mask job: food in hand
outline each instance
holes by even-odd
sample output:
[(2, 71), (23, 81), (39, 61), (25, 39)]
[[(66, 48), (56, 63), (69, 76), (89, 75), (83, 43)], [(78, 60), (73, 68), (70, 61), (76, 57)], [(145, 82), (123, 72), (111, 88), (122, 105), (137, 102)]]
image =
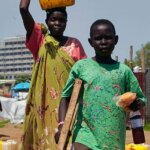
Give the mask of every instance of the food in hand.
[(116, 104), (121, 107), (124, 107), (122, 108), (127, 109), (130, 104), (133, 103), (133, 102), (136, 98), (136, 93), (128, 92), (127, 92), (123, 94), (119, 97), (119, 99)]

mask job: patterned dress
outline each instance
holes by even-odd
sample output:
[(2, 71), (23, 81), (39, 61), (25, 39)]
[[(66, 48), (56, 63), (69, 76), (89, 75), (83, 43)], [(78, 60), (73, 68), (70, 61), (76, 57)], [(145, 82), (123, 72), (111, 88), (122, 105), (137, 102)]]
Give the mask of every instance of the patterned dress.
[(73, 38), (69, 38), (66, 44), (62, 47), (60, 47), (58, 42), (46, 32), (45, 35), (42, 34), (41, 27), (36, 23), (34, 29), (29, 41), (27, 41), (27, 45), (33, 54), (35, 61), (33, 68), (32, 78), (31, 85), (28, 97), (26, 109), (24, 125), (24, 132), (22, 140), (22, 150), (56, 150), (56, 144), (54, 139), (55, 131), (58, 125), (58, 108), (61, 96), (62, 89), (67, 81), (70, 70), (73, 65), (75, 61), (87, 57), (83, 50), (79, 41)]
[(79, 106), (77, 114), (77, 118), (74, 130), (73, 142), (77, 142), (83, 144), (87, 146), (93, 150), (125, 150), (125, 142), (126, 120), (126, 113), (122, 108), (117, 106), (114, 100), (116, 96), (120, 95), (128, 91), (136, 92), (138, 97), (144, 102), (146, 102), (145, 96), (143, 94), (140, 88), (137, 80), (130, 69), (126, 65), (119, 63), (113, 64), (111, 65), (98, 63), (92, 59), (88, 58), (83, 60), (78, 61), (72, 68), (66, 85), (63, 91), (62, 97), (70, 97), (72, 91), (75, 78), (80, 78), (83, 82), (83, 87), (81, 91), (81, 99), (79, 102)]

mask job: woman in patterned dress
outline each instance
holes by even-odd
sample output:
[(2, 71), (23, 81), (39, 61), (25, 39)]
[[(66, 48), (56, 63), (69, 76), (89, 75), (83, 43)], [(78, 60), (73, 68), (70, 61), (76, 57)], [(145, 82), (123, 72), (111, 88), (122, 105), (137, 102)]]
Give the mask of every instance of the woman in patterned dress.
[(32, 53), (35, 61), (33, 68), (32, 78), (31, 85), (28, 97), (25, 115), (24, 127), (24, 131), (22, 141), (22, 149), (27, 150), (56, 150), (56, 145), (54, 137), (55, 131), (57, 127), (58, 121), (57, 117), (58, 115), (58, 105), (60, 101), (62, 89), (64, 86), (68, 77), (71, 68), (75, 62), (81, 59), (86, 58), (86, 55), (81, 44), (78, 39), (72, 37), (64, 36), (63, 34), (66, 27), (67, 21), (67, 13), (65, 8), (54, 8), (46, 11), (47, 15), (46, 18), (46, 22), (47, 28), (42, 24), (36, 23), (29, 12), (29, 8), (30, 0), (21, 0), (20, 5), (20, 11), (27, 34), (26, 37), (26, 45)]

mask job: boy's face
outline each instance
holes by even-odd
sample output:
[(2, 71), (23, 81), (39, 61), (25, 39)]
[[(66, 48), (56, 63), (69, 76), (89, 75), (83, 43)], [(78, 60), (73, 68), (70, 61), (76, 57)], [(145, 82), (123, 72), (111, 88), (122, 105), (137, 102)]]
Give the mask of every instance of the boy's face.
[(47, 18), (46, 22), (51, 34), (51, 35), (55, 37), (56, 36), (62, 36), (64, 31), (66, 27), (67, 19), (65, 15), (61, 12), (57, 11), (55, 11), (48, 17), (50, 18)]
[(101, 56), (103, 57), (107, 57), (110, 56), (114, 48), (117, 43), (118, 39), (118, 36), (116, 36), (113, 29), (110, 25), (106, 24), (98, 24), (100, 25), (95, 25), (92, 30), (91, 33), (91, 38), (89, 40), (90, 45), (94, 48), (96, 53)]

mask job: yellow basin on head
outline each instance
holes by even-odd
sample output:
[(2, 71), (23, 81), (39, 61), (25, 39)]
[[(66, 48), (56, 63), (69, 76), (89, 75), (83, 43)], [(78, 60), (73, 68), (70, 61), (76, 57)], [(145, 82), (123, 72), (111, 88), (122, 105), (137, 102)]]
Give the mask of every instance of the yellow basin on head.
[(42, 9), (44, 10), (57, 7), (62, 7), (74, 5), (75, 1), (76, 0), (39, 0), (39, 2), (41, 6)]

